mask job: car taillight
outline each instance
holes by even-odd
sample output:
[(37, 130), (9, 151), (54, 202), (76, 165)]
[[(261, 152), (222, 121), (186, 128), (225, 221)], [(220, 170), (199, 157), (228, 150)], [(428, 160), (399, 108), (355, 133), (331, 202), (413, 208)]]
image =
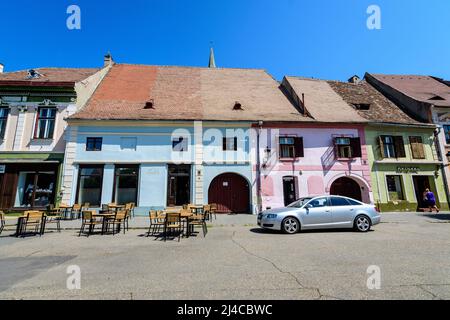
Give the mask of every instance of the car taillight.
[(379, 213), (380, 213), (380, 209), (376, 206), (373, 208)]

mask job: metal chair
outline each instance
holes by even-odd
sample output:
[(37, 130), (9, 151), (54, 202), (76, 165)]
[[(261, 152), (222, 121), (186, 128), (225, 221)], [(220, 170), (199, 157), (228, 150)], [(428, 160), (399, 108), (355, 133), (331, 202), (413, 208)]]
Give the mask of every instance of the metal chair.
[(70, 213), (71, 217), (72, 220), (76, 220), (80, 219), (82, 210), (82, 206), (79, 204), (74, 204), (72, 208)]
[[(205, 213), (202, 214), (197, 214), (192, 216), (189, 220), (189, 226), (192, 227), (192, 233), (193, 232), (195, 232), (195, 227), (197, 226), (201, 226), (203, 231), (203, 235), (205, 238), (208, 231), (206, 222), (207, 214)], [(191, 231), (189, 230), (188, 230), (189, 234)]]
[(161, 221), (161, 217), (158, 212), (159, 211), (154, 210), (150, 210), (149, 215), (150, 224), (147, 236), (148, 237), (151, 235), (155, 235), (157, 231), (158, 232), (159, 232), (164, 228), (165, 224), (164, 220)]
[(3, 211), (0, 211), (0, 236), (1, 234), (4, 229), (6, 223), (5, 220), (5, 215)]
[(218, 208), (217, 204), (210, 204), (209, 207), (210, 205), (209, 210), (210, 208), (210, 213), (211, 219), (214, 214), (214, 217), (217, 221), (217, 217), (216, 213), (218, 209)]
[(116, 233), (116, 229), (117, 227), (117, 232), (120, 233), (120, 229), (123, 224), (123, 233), (125, 234), (126, 229), (127, 211), (128, 210), (121, 210), (117, 212), (113, 218), (107, 218), (106, 223), (106, 230), (108, 233), (109, 229), (109, 225), (110, 227), (112, 224), (113, 230), (113, 235), (117, 234)]
[(58, 233), (59, 232), (61, 232), (61, 227), (60, 222), (63, 218), (63, 214), (61, 211), (61, 209), (56, 209), (52, 208), (52, 209), (47, 210), (46, 215), (46, 219), (45, 223), (48, 224), (56, 224)]
[(22, 224), (20, 232), (20, 235), (24, 236), (27, 232), (27, 228), (30, 226), (35, 228), (34, 231), (35, 234), (39, 234), (41, 237), (45, 230), (44, 213), (40, 211), (27, 211), (24, 213), (25, 217)]

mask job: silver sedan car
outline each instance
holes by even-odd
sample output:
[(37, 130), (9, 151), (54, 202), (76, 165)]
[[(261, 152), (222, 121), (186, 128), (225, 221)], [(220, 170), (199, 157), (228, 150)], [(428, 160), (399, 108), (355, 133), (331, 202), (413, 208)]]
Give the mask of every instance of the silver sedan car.
[(323, 229), (352, 228), (360, 232), (368, 232), (372, 226), (380, 223), (381, 217), (377, 209), (374, 205), (365, 204), (356, 200), (350, 198), (339, 196), (319, 196), (315, 197), (308, 197), (302, 198), (287, 207), (267, 210), (259, 214), (257, 220), (259, 226), (263, 228), (281, 231), (288, 234), (294, 234), (302, 230)]

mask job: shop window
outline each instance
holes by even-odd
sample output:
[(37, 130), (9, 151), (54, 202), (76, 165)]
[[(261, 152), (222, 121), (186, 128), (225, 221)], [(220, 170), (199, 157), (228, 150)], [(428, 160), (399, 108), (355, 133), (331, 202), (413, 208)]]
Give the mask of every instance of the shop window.
[(102, 149), (102, 138), (96, 137), (90, 137), (86, 139), (86, 151), (101, 151)]
[(405, 200), (404, 195), (402, 181), (402, 177), (398, 175), (388, 175), (387, 177), (386, 175), (387, 189), (388, 187), (389, 200), (393, 201), (400, 200)]
[(53, 204), (54, 200), (54, 194), (56, 182), (56, 174), (54, 171), (44, 172), (33, 172), (29, 171), (27, 172), (23, 171), (19, 172), (17, 189), (15, 203), (15, 207), (27, 208), (36, 207), (45, 207), (50, 204)]
[(237, 137), (224, 137), (223, 140), (223, 151), (237, 151)]
[(188, 139), (185, 137), (180, 137), (176, 138), (173, 138), (172, 141), (172, 147), (173, 151), (180, 152), (187, 152), (188, 150)]
[(57, 112), (56, 108), (41, 107), (38, 110), (36, 121), (36, 125), (34, 137), (37, 139), (52, 139), (53, 137), (55, 126), (56, 112)]
[(116, 167), (115, 172), (114, 195), (115, 202), (122, 205), (129, 203), (137, 203), (138, 185), (139, 177), (138, 179), (139, 166), (119, 166), (121, 167)]
[(425, 153), (422, 138), (421, 136), (411, 136), (409, 137), (412, 154), (412, 157), (415, 159), (425, 159)]
[(382, 158), (405, 158), (406, 156), (404, 144), (402, 136), (380, 136), (379, 139), (379, 145), (381, 153)]
[(279, 153), (280, 158), (289, 159), (304, 157), (304, 149), (303, 138), (301, 137), (280, 137), (279, 140), (279, 145), (280, 155)]
[(361, 147), (360, 138), (342, 137), (336, 137), (334, 140), (336, 155), (337, 158), (354, 158), (361, 157)]
[(103, 166), (86, 166), (80, 167), (79, 174), (78, 186), (77, 197), (77, 203), (82, 204), (86, 203), (90, 203), (94, 207), (99, 207), (101, 204), (102, 182), (103, 180)]
[(0, 139), (4, 139), (6, 131), (6, 127), (9, 113), (9, 108), (3, 107), (1, 108), (0, 109)]

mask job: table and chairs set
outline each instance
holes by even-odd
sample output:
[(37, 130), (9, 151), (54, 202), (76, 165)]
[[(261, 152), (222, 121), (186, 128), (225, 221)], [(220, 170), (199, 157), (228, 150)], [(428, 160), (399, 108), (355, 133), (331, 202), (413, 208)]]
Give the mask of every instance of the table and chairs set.
[[(17, 219), (15, 237), (24, 237), (31, 234), (41, 236), (45, 233), (47, 225), (55, 224), (57, 232), (61, 232), (61, 221), (70, 220), (81, 219), (81, 226), (77, 236), (85, 234), (88, 237), (98, 231), (101, 235), (110, 234), (114, 235), (129, 230), (129, 220), (134, 216), (135, 206), (134, 202), (122, 205), (114, 203), (103, 205), (101, 210), (90, 210), (88, 204), (68, 206), (63, 204), (57, 207), (50, 206), (44, 211), (24, 211), (22, 215), (15, 217), (8, 217), (0, 210), (0, 235), (4, 229), (6, 224), (6, 219)], [(188, 204), (179, 209), (175, 208), (171, 208), (164, 210), (150, 210), (149, 215), (150, 224), (147, 233), (147, 237), (154, 236), (157, 238), (161, 238), (165, 241), (170, 238), (180, 241), (181, 237), (188, 237), (201, 233), (196, 231), (196, 227), (200, 227), (205, 238), (208, 231), (207, 222), (213, 219), (216, 215), (217, 206), (215, 204), (205, 205), (196, 205)]]

